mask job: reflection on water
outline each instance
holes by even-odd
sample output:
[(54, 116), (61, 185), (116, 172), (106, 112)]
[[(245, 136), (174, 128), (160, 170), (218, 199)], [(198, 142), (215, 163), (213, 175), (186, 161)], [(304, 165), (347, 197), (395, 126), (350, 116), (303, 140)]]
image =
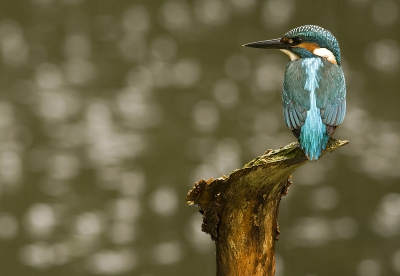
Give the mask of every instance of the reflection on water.
[(297, 2), (290, 0), (189, 0), (119, 2), (76, 0), (30, 0), (21, 5), (11, 1), (3, 8), (0, 23), (0, 227), (0, 269), (4, 275), (213, 275), (215, 270), (213, 241), (201, 231), (201, 217), (194, 208), (185, 208), (184, 199), (189, 188), (199, 179), (225, 175), (267, 150), (288, 144), (295, 140), (282, 121), (280, 92), (286, 57), (278, 52), (246, 49), (240, 46), (247, 42), (278, 37), (297, 25), (315, 23), (330, 29), (338, 38), (341, 44), (348, 91), (348, 110), (345, 121), (334, 136), (352, 141), (344, 148), (296, 171), (289, 195), (282, 200), (280, 215), (281, 238), (277, 245), (277, 275), (343, 275), (376, 276), (400, 273), (400, 248), (398, 242), (400, 230), (400, 142), (398, 80), (400, 53), (398, 30), (400, 4), (393, 0), (369, 1), (363, 0), (329, 1), (323, 6), (311, 1)]

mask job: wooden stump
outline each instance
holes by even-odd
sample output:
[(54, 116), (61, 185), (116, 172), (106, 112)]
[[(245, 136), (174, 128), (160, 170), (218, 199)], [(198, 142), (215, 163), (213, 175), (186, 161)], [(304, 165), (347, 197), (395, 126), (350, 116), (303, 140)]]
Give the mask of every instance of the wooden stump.
[[(215, 242), (216, 246), (217, 276), (273, 276), (275, 272), (275, 253), (274, 246), (279, 234), (279, 228), (277, 220), (280, 200), (287, 192), (291, 183), (289, 179), (296, 169), (309, 161), (300, 148), (298, 143), (293, 143), (276, 150), (269, 150), (262, 156), (258, 157), (247, 164), (241, 169), (235, 170), (228, 176), (223, 176), (217, 179), (201, 180), (189, 191), (186, 200), (188, 205), (196, 205), (200, 208), (200, 212), (203, 216), (202, 230), (210, 235)], [(327, 148), (323, 154), (327, 153), (347, 144), (349, 142), (332, 139), (328, 143)]]

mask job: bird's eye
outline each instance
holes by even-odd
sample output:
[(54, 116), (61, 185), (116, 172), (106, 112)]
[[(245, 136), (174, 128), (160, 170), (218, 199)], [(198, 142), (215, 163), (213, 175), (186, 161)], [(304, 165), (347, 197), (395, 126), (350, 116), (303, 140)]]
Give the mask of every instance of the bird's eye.
[(296, 45), (301, 43), (303, 41), (302, 38), (298, 37), (292, 39), (293, 42), (292, 43)]

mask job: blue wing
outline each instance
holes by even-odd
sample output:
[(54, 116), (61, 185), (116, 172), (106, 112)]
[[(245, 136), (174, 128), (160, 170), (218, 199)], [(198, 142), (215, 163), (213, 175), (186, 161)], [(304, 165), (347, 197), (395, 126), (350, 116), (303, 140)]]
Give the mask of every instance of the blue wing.
[(324, 66), (320, 68), (321, 79), (319, 83), (319, 86), (316, 90), (316, 102), (317, 106), (320, 110), (322, 121), (325, 125), (333, 126), (337, 126), (343, 122), (345, 116), (346, 106), (346, 93), (345, 80), (343, 72), (341, 67), (333, 64), (326, 60), (323, 61)]
[(282, 95), (283, 105), (283, 111), (284, 119), (286, 124), (291, 130), (300, 129), (304, 124), (307, 116), (307, 112), (310, 108), (310, 92), (304, 89), (306, 78), (305, 70), (302, 66), (302, 60), (296, 60), (288, 63), (283, 84), (283, 91)]

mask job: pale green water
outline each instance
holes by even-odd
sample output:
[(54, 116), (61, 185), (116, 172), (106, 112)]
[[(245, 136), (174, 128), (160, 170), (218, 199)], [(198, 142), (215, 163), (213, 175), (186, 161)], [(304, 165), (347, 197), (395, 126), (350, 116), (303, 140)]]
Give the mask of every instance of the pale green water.
[(214, 246), (207, 235), (200, 232), (201, 217), (196, 208), (185, 206), (185, 195), (196, 180), (227, 174), (268, 149), (285, 145), (295, 140), (283, 122), (280, 91), (287, 57), (279, 52), (242, 48), (243, 43), (279, 37), (292, 28), (306, 24), (317, 24), (331, 30), (340, 42), (348, 92), (346, 120), (335, 134), (335, 138), (351, 140), (348, 146), (305, 166), (294, 175), (289, 195), (282, 200), (279, 221), (282, 234), (277, 245), (277, 276), (375, 276), (400, 275), (400, 114), (399, 110), (400, 2), (394, 0), (309, 1), (279, 0), (112, 1), (99, 0), (32, 0), (2, 2), (0, 14), (0, 275), (136, 275), (140, 276), (177, 275), (215, 275)]

